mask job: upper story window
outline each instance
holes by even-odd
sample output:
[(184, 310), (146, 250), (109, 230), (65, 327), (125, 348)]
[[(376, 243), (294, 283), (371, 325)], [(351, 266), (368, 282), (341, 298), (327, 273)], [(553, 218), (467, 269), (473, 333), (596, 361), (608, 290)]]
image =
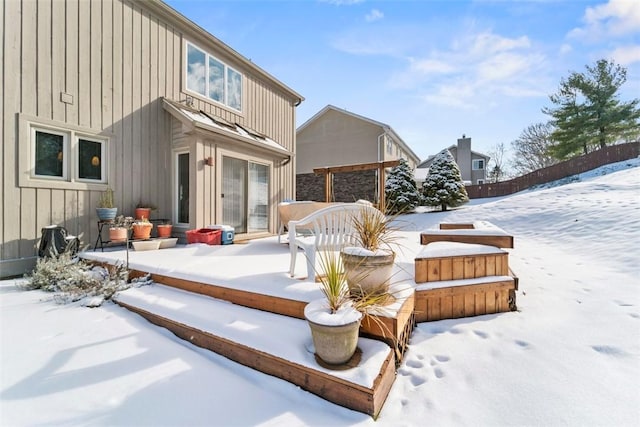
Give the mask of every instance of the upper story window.
[(484, 159), (474, 159), (472, 162), (472, 169), (475, 170), (484, 170), (485, 168), (485, 163)]
[(106, 169), (106, 140), (77, 134), (76, 132), (45, 128), (33, 124), (31, 128), (31, 150), (32, 154), (31, 177), (38, 179), (68, 181), (80, 181), (98, 183), (106, 183), (105, 173)]
[(186, 43), (186, 86), (187, 90), (198, 94), (214, 101), (218, 102), (238, 111), (242, 111), (242, 74), (227, 65), (221, 61), (190, 43)]
[(393, 152), (393, 142), (392, 140), (387, 138), (386, 141), (386, 150), (388, 154), (392, 154)]

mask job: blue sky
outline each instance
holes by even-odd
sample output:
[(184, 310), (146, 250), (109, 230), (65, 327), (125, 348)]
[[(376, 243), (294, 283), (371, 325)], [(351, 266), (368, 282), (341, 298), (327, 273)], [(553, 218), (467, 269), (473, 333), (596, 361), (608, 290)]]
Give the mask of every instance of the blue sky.
[(326, 105), (330, 104), (390, 125), (422, 160), (455, 142), (463, 133), (472, 138), (472, 149), (486, 153), (499, 142), (509, 146), (528, 125), (547, 120), (541, 109), (551, 105), (548, 96), (556, 91), (561, 79), (573, 71), (581, 72), (600, 58), (612, 59), (627, 68), (627, 83), (622, 87), (620, 99), (627, 100), (640, 97), (640, 0), (539, 0), (535, 1), (461, 0), (404, 0), (370, 1), (366, 0), (230, 1), (164, 0), (172, 7), (306, 98), (297, 109), (297, 126), (301, 125)]

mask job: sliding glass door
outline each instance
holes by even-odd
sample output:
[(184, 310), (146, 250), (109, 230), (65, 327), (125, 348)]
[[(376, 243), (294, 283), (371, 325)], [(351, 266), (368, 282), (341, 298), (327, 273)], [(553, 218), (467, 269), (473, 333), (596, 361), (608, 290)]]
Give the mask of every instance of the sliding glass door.
[(269, 216), (268, 202), (269, 198), (269, 166), (267, 165), (223, 155), (222, 176), (222, 217), (223, 223), (234, 227), (236, 233), (268, 232)]

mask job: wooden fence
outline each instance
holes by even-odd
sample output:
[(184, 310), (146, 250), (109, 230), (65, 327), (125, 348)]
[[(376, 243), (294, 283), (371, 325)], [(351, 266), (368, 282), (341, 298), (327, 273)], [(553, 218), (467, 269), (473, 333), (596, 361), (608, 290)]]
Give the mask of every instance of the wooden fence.
[(640, 141), (610, 146), (581, 156), (570, 159), (546, 168), (540, 169), (510, 180), (496, 183), (465, 186), (470, 199), (502, 196), (512, 194), (529, 188), (538, 185), (550, 182), (588, 171), (604, 165), (634, 158), (640, 156)]

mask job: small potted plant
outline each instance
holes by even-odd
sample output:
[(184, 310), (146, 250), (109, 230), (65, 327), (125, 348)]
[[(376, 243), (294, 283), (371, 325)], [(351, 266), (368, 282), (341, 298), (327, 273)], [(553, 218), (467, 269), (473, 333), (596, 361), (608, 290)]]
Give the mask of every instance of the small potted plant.
[(342, 248), (341, 257), (345, 267), (347, 282), (352, 293), (384, 293), (388, 292), (396, 255), (391, 245), (398, 239), (395, 233), (397, 229), (390, 225), (394, 218), (389, 218), (377, 209), (370, 207), (363, 207), (359, 215), (354, 217), (353, 221), (356, 237), (356, 246)]
[(125, 217), (122, 215), (118, 215), (114, 220), (113, 225), (109, 229), (109, 235), (110, 241), (115, 242), (119, 242), (128, 240), (128, 234), (133, 222), (133, 217)]
[(136, 205), (135, 212), (135, 219), (140, 220), (144, 218), (150, 219), (150, 213), (158, 208), (153, 204), (141, 201)]
[(323, 362), (330, 365), (339, 365), (348, 362), (353, 356), (356, 350), (359, 336), (360, 323), (365, 315), (376, 322), (375, 308), (380, 307), (387, 303), (390, 294), (360, 292), (357, 296), (351, 293), (347, 284), (345, 273), (338, 254), (332, 251), (323, 251), (318, 253), (321, 271), (317, 273), (324, 298), (311, 301), (305, 306), (304, 314), (310, 328), (316, 356)]
[(132, 224), (133, 230), (133, 239), (150, 239), (150, 236), (153, 225), (147, 218), (142, 218), (144, 219), (137, 220)]
[(98, 201), (96, 209), (97, 216), (100, 221), (113, 221), (117, 214), (117, 207), (114, 207), (114, 203), (113, 190), (108, 186), (107, 188), (101, 195)]

